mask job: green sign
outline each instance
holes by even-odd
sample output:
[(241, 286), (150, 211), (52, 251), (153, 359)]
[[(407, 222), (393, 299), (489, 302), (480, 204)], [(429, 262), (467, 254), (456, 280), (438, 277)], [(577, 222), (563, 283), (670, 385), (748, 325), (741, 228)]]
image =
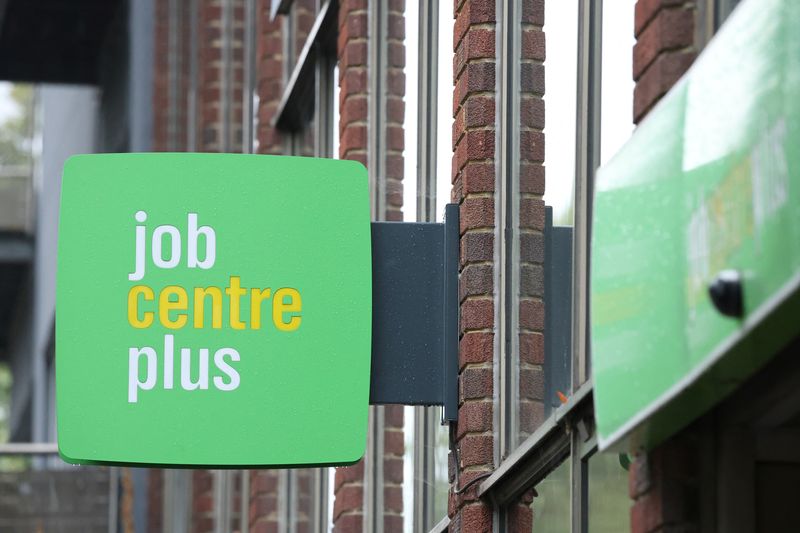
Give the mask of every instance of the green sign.
[(77, 463), (101, 462), (176, 465), (257, 466), (345, 464), (359, 460), (366, 446), (371, 340), (371, 266), (368, 180), (365, 168), (356, 162), (305, 158), (223, 154), (110, 154), (72, 157), (65, 165), (60, 213), (56, 329), (56, 377), (59, 452), (66, 461)]
[[(734, 389), (800, 331), (797, 315), (800, 280), (800, 49), (800, 3), (787, 0), (743, 1), (687, 74), (638, 128), (630, 142), (598, 174), (594, 207), (592, 254), (592, 363), (596, 414), (600, 445), (604, 448), (629, 440), (629, 447), (653, 445), (684, 425)], [(712, 304), (707, 288), (723, 270), (737, 270), (743, 278), (744, 319), (725, 318)]]

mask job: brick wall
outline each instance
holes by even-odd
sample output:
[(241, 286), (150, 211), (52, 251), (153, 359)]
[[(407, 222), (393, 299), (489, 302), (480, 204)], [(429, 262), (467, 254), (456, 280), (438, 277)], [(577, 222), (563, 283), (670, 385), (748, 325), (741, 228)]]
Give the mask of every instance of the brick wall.
[[(368, 0), (344, 0), (340, 2), (338, 25), (337, 55), (339, 63), (339, 107), (340, 111), (339, 124), (339, 158), (355, 160), (367, 166), (368, 92)], [(363, 531), (364, 491), (364, 463), (361, 461), (352, 467), (336, 468), (334, 482), (334, 501), (333, 524), (335, 533), (353, 533)]]
[(155, 16), (154, 29), (153, 116), (153, 149), (157, 151), (181, 151), (187, 149), (188, 133), (187, 126), (188, 122), (189, 64), (189, 55), (191, 34), (190, 19), (190, 5), (192, 0), (177, 0), (174, 4), (168, 0), (157, 0), (154, 4), (154, 12)]
[(279, 526), (278, 505), (278, 483), (280, 474), (278, 470), (255, 470), (247, 472), (250, 476), (249, 515), (249, 523), (250, 531), (254, 533), (263, 533), (271, 531), (278, 531)]
[(212, 472), (208, 470), (197, 470), (192, 473), (191, 516), (191, 521), (190, 530), (195, 533), (210, 533), (214, 531), (214, 518), (213, 514), (214, 502), (214, 477)]
[(637, 41), (633, 51), (633, 76), (636, 83), (634, 94), (634, 122), (638, 123), (655, 104), (675, 83), (694, 61), (699, 49), (695, 30), (698, 17), (698, 6), (696, 0), (638, 0), (635, 9), (635, 34)]
[[(633, 50), (633, 77), (636, 83), (634, 93), (634, 122), (639, 123), (660, 99), (692, 64), (702, 46), (699, 41), (697, 27), (701, 18), (697, 1), (661, 0), (638, 0), (635, 7), (635, 35), (637, 40)], [(631, 509), (631, 533), (646, 533), (658, 531), (699, 531), (699, 512), (696, 504), (698, 491), (696, 458), (700, 455), (691, 430), (685, 430), (649, 453), (641, 453), (634, 458), (629, 473), (629, 494), (634, 503)]]
[(459, 290), (461, 306), (459, 364), (459, 410), (454, 443), (455, 453), (451, 450), (450, 463), (451, 490), (448, 508), (452, 531), (492, 531), (492, 506), (476, 498), (477, 483), (458, 495), (453, 488), (464, 486), (494, 468), (493, 423), (494, 300), (495, 196), (496, 169), (495, 158), (496, 115), (495, 111), (496, 41), (496, 10), (493, 2), (482, 0), (454, 1), (454, 72), (455, 86), (453, 106), (453, 198), (460, 206), (461, 256)]
[(256, 90), (259, 98), (258, 102), (256, 128), (254, 135), (258, 145), (258, 152), (268, 154), (280, 154), (283, 150), (283, 140), (281, 134), (272, 125), (282, 94), (284, 74), (284, 60), (282, 20), (278, 19), (270, 21), (270, 0), (259, 0), (257, 7), (257, 29)]
[[(226, 71), (223, 60), (224, 51), (223, 40), (224, 33), (222, 0), (198, 0), (200, 5), (198, 38), (199, 72), (197, 99), (198, 107), (196, 111), (197, 127), (198, 151), (213, 152), (224, 151), (241, 152), (242, 124), (243, 37), (244, 5), (243, 0), (232, 0), (232, 16), (230, 41), (232, 65), (230, 72)], [(225, 83), (228, 88), (229, 101), (225, 102)], [(229, 111), (229, 118), (224, 120), (224, 110), (226, 106)]]

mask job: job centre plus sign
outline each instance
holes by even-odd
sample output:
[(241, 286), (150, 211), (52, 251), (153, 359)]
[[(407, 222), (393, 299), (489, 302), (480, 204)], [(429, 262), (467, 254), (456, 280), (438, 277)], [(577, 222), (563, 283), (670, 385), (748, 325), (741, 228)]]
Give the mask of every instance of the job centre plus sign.
[[(161, 325), (170, 330), (178, 330), (185, 327), (222, 329), (223, 321), (223, 292), (227, 303), (229, 327), (234, 330), (261, 329), (264, 302), (271, 303), (272, 322), (277, 331), (287, 332), (297, 330), (302, 322), (302, 299), (298, 290), (290, 287), (278, 288), (273, 295), (271, 288), (247, 288), (242, 286), (240, 276), (230, 275), (227, 286), (223, 289), (217, 286), (195, 287), (189, 290), (178, 284), (168, 285), (155, 294), (154, 289), (145, 284), (136, 284), (129, 289), (127, 300), (127, 319), (132, 328), (145, 329), (153, 325), (156, 314)], [(198, 213), (188, 213), (187, 218), (187, 237), (183, 239), (179, 229), (172, 225), (159, 225), (152, 231), (150, 254), (154, 268), (173, 269), (181, 263), (183, 244), (185, 240), (187, 268), (213, 269), (216, 261), (216, 231), (210, 226), (198, 226)], [(175, 388), (175, 340), (173, 335), (167, 333), (163, 338), (162, 365), (158, 364), (157, 349), (150, 346), (130, 347), (128, 351), (128, 402), (138, 402), (139, 390), (150, 390), (158, 385), (158, 367), (162, 367), (162, 387), (168, 390)], [(181, 347), (180, 352), (180, 387), (185, 391), (209, 389), (209, 359), (212, 348)], [(240, 361), (241, 355), (235, 347), (214, 348), (213, 359), (217, 375), (213, 376), (213, 386), (222, 391), (233, 391), (239, 386), (241, 377), (233, 364)], [(137, 282), (144, 280), (147, 267), (147, 212), (141, 209), (135, 215), (136, 222), (142, 223), (135, 228), (135, 266), (127, 279)], [(241, 299), (249, 297), (250, 320), (241, 316)], [(198, 379), (192, 380), (193, 360), (197, 357)], [(201, 236), (204, 241), (203, 259), (199, 257), (198, 246)], [(210, 300), (210, 321), (206, 315), (207, 304)]]
[(189, 466), (259, 466), (343, 464), (356, 461), (364, 451), (369, 398), (372, 310), (369, 187), (365, 167), (355, 162), (304, 158), (225, 154), (104, 154), (72, 157), (65, 165), (60, 212), (56, 317), (56, 389), (59, 450), (66, 461)]

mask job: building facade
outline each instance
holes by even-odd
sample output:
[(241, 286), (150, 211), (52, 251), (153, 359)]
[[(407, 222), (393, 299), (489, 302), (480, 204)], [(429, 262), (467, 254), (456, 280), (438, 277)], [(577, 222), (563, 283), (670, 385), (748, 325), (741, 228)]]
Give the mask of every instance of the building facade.
[[(8, 297), (2, 309), (2, 354), (14, 377), (9, 424), (11, 441), (45, 444), (44, 448), (6, 447), (4, 453), (54, 454), (55, 428), (53, 328), (58, 199), (61, 165), (73, 153), (142, 151), (233, 152), (353, 159), (368, 168), (373, 221), (441, 222), (444, 203), (458, 203), (460, 218), (458, 421), (443, 427), (438, 406), (371, 406), (364, 459), (349, 467), (273, 470), (102, 469), (109, 514), (97, 530), (170, 532), (617, 531), (794, 531), (788, 496), (798, 480), (794, 343), (768, 349), (778, 354), (697, 413), (646, 446), (604, 445), (598, 437), (594, 372), (602, 355), (593, 351), (592, 242), (596, 177), (643, 123), (714, 39), (738, 3), (731, 0), (574, 0), (457, 0), (436, 2), (392, 0), (80, 0), (61, 15), (49, 2), (9, 1), (0, 23), (0, 78), (38, 83), (40, 148), (36, 162), (36, 228), (3, 232), (2, 289)], [(7, 526), (36, 524), (36, 504)], [(28, 462), (30, 470), (57, 470), (52, 457)], [(61, 56), (41, 56), (36, 41), (61, 49)], [(17, 492), (20, 479), (11, 477), (7, 485)]]

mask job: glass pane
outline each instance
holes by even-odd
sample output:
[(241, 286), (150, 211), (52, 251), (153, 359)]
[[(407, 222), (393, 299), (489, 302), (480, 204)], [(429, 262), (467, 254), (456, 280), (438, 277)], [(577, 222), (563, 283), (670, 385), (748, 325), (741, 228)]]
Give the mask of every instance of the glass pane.
[(405, 63), (404, 141), (403, 204), (403, 221), (417, 221), (417, 170), (418, 160), (417, 156), (418, 108), (418, 88), (419, 70), (418, 66), (419, 40), (417, 28), (419, 23), (418, 2), (411, 1), (406, 4)]
[(334, 159), (340, 159), (339, 150), (340, 138), (339, 129), (340, 119), (339, 115), (340, 111), (340, 105), (341, 89), (339, 79), (340, 75), (338, 64), (334, 67), (333, 82), (334, 90), (332, 114), (332, 152), (331, 157)]
[[(414, 407), (410, 406), (404, 406), (404, 416), (403, 435), (404, 439), (402, 499), (405, 504), (405, 508), (411, 510), (414, 499), (414, 463), (415, 459), (414, 454), (414, 424), (415, 418)], [(413, 531), (413, 512), (404, 512), (402, 518), (402, 531), (409, 532)]]
[[(556, 2), (545, 2), (545, 23), (544, 27), (547, 43), (547, 55), (544, 64), (546, 73), (545, 112), (545, 156), (546, 184), (544, 198), (546, 204), (553, 207), (554, 225), (573, 225), (573, 217), (576, 141), (577, 71), (578, 49), (578, 3), (574, 1)], [(630, 49), (625, 57), (632, 55)]]
[(601, 165), (607, 163), (629, 138), (633, 131), (633, 101), (634, 83), (632, 75), (632, 51), (635, 43), (634, 30), (634, 18), (635, 0), (619, 0), (603, 3), (602, 34), (602, 74), (601, 107)]
[(448, 497), (450, 485), (448, 478), (449, 429), (448, 426), (439, 425), (435, 438), (434, 461), (434, 525), (446, 516), (448, 511)]
[(537, 533), (570, 533), (571, 529), (570, 463), (567, 459), (535, 487), (538, 494), (532, 503), (533, 515), (533, 531)]
[(437, 76), (437, 165), (436, 188), (437, 199), (436, 206), (436, 221), (442, 221), (445, 205), (451, 201), (452, 176), (452, 159), (453, 153), (452, 140), (454, 83), (453, 74), (453, 47), (454, 9), (453, 0), (440, 0), (439, 5), (439, 22)]
[(588, 525), (590, 533), (613, 533), (630, 530), (629, 516), (631, 503), (628, 493), (628, 472), (622, 465), (619, 454), (599, 453), (592, 456), (588, 461), (589, 479)]

